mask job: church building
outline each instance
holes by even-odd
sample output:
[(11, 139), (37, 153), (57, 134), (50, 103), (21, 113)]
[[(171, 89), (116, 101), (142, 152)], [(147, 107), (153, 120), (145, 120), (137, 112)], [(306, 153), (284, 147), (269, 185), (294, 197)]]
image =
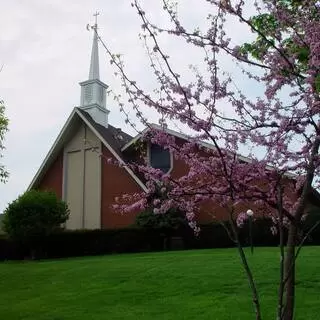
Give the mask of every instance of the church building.
[[(28, 189), (34, 189), (54, 191), (58, 197), (66, 201), (70, 210), (70, 217), (66, 224), (66, 229), (86, 229), (119, 228), (134, 224), (136, 213), (122, 215), (112, 209), (116, 197), (126, 194), (130, 194), (147, 190), (142, 180), (127, 166), (118, 166), (107, 163), (106, 159), (113, 159), (121, 163), (125, 163), (130, 153), (132, 154), (133, 145), (141, 136), (132, 137), (120, 129), (113, 126), (108, 122), (109, 111), (107, 107), (106, 93), (107, 85), (100, 80), (99, 71), (98, 36), (94, 31), (89, 76), (88, 80), (81, 82), (81, 101), (80, 106), (74, 108), (54, 143), (32, 181)], [(175, 175), (182, 175), (186, 169), (183, 165), (174, 165), (175, 160), (170, 152), (155, 145), (150, 145), (147, 152), (150, 164), (155, 167), (170, 172)], [(180, 138), (180, 133), (154, 125), (150, 125), (161, 130), (165, 130)], [(97, 23), (91, 28), (96, 29)]]
[[(66, 225), (66, 229), (84, 229), (121, 228), (134, 224), (137, 213), (120, 214), (112, 208), (115, 198), (127, 194), (146, 192), (147, 189), (142, 179), (126, 165), (118, 166), (108, 163), (107, 159), (112, 159), (119, 163), (124, 164), (137, 155), (138, 151), (134, 148), (135, 144), (149, 128), (145, 129), (143, 133), (133, 137), (108, 123), (109, 110), (107, 108), (106, 93), (107, 85), (100, 80), (99, 71), (98, 39), (97, 32), (94, 32), (89, 75), (88, 80), (81, 82), (81, 101), (80, 106), (74, 108), (31, 183), (28, 189), (35, 189), (53, 191), (69, 205), (70, 215)], [(146, 152), (149, 164), (153, 167), (170, 173), (174, 179), (187, 173), (188, 167), (180, 160), (175, 159), (170, 152), (156, 145), (149, 143)], [(157, 125), (151, 125), (154, 129), (163, 130), (182, 142), (189, 139), (182, 134)], [(215, 219), (226, 220), (226, 214), (218, 205), (210, 204), (210, 212), (216, 212)], [(204, 211), (199, 213), (198, 222), (212, 222), (212, 216)], [(320, 195), (314, 189), (311, 197), (319, 208)], [(214, 148), (210, 144), (203, 143), (206, 148)], [(97, 23), (92, 28), (96, 31)], [(249, 160), (243, 157), (244, 162)]]

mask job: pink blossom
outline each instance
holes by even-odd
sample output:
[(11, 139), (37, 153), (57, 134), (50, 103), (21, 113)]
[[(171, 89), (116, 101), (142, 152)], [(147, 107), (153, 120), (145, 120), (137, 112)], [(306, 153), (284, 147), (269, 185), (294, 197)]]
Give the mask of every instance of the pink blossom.
[(155, 199), (153, 202), (154, 207), (155, 206), (157, 206), (161, 203), (160, 199)]
[(245, 213), (243, 212), (239, 214), (238, 215), (236, 221), (238, 227), (241, 227), (239, 228), (243, 227), (244, 223), (247, 221), (248, 217), (249, 216)]
[[(234, 34), (228, 34), (225, 24), (229, 16), (235, 17), (234, 22), (246, 25), (245, 17), (252, 16), (242, 2), (211, 0), (207, 3), (218, 10), (217, 16), (208, 16), (208, 26), (201, 30), (187, 30), (173, 9), (167, 8), (173, 26), (166, 29), (157, 27), (146, 19), (144, 11), (135, 1), (135, 5), (143, 22), (143, 33), (167, 34), (185, 41), (187, 45), (203, 50), (204, 56), (196, 64), (203, 62), (199, 70), (194, 66), (190, 66), (191, 77), (185, 78), (177, 70), (159, 44), (152, 42), (148, 45), (151, 70), (158, 85), (154, 91), (147, 92), (135, 82), (128, 78), (122, 64), (117, 64), (128, 99), (119, 103), (128, 123), (134, 125), (124, 107), (128, 104), (145, 127), (149, 128), (143, 136), (141, 141), (155, 143), (174, 153), (174, 163), (182, 163), (189, 169), (181, 176), (165, 174), (160, 170), (151, 168), (147, 161), (127, 164), (145, 183), (148, 192), (120, 197), (117, 209), (122, 213), (148, 206), (156, 207), (155, 213), (165, 213), (171, 208), (177, 208), (184, 212), (193, 229), (197, 230), (196, 219), (203, 203), (212, 203), (233, 213), (240, 208), (254, 208), (255, 216), (263, 215), (272, 218), (276, 227), (279, 221), (278, 198), (279, 183), (284, 192), (282, 202), (286, 216), (283, 222), (286, 226), (290, 224), (290, 217), (301, 216), (300, 208), (304, 201), (300, 195), (302, 189), (316, 185), (315, 179), (306, 179), (320, 174), (320, 161), (318, 144), (320, 125), (317, 121), (320, 108), (317, 85), (320, 61), (320, 31), (319, 21), (313, 17), (319, 10), (319, 1), (304, 1), (300, 10), (291, 10), (275, 1), (254, 2), (253, 11), (270, 13), (277, 21), (277, 28), (267, 36), (274, 40), (270, 46), (253, 57), (241, 49), (243, 44)], [(184, 134), (185, 139), (168, 133), (168, 128), (164, 130), (150, 126), (145, 110), (149, 108), (161, 114), (161, 124), (174, 124), (178, 133)], [(236, 216), (237, 225), (242, 226), (248, 217), (244, 212)], [(300, 52), (294, 52), (294, 47), (307, 51), (304, 64), (299, 60)], [(224, 54), (231, 59), (228, 67), (220, 63), (220, 54)], [(242, 73), (240, 80), (236, 73), (239, 67)], [(228, 74), (231, 67), (235, 74)], [(244, 151), (247, 157), (239, 155)], [(249, 26), (254, 36), (254, 30)]]

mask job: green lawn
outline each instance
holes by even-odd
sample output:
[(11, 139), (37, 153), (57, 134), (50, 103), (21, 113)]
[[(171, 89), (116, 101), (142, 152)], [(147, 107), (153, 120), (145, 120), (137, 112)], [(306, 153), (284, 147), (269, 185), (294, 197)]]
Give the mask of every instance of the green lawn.
[[(0, 263), (0, 319), (61, 320), (104, 319), (169, 319), (215, 319), (219, 320), (254, 319), (248, 286), (235, 248), (223, 250), (207, 250), (104, 256), (53, 261), (31, 262), (16, 262)], [(320, 310), (320, 247), (303, 248), (298, 264), (298, 275), (296, 319), (318, 319)], [(250, 259), (260, 292), (264, 319), (274, 319), (277, 291), (276, 282), (278, 275), (278, 267), (279, 257), (277, 249), (259, 248)]]

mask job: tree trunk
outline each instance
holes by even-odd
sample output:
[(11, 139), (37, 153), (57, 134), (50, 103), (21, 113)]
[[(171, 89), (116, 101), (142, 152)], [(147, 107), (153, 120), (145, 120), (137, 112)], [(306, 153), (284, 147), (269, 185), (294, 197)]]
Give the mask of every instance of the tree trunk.
[(241, 260), (243, 266), (247, 276), (252, 294), (252, 299), (255, 310), (256, 318), (256, 320), (261, 320), (262, 318), (261, 314), (259, 297), (257, 288), (250, 268), (244, 251), (240, 242), (238, 232), (235, 223), (231, 216), (230, 223), (231, 229), (233, 234), (235, 243), (236, 243), (237, 247)]
[(297, 233), (297, 228), (295, 225), (291, 224), (289, 228), (286, 257), (285, 266), (285, 305), (284, 309), (283, 320), (293, 320), (294, 316), (295, 296), (295, 253)]

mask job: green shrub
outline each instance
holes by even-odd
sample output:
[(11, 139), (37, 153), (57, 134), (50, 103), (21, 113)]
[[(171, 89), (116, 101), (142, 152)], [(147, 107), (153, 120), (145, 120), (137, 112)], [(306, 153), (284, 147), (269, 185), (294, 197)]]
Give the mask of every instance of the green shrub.
[(136, 225), (142, 228), (149, 229), (155, 229), (160, 230), (167, 233), (176, 230), (178, 230), (187, 226), (185, 215), (181, 211), (173, 209), (169, 210), (166, 214), (157, 214), (153, 213), (152, 209), (148, 209), (137, 215), (136, 220)]
[(37, 250), (44, 238), (60, 229), (63, 223), (65, 223), (69, 215), (69, 211), (66, 203), (58, 199), (55, 193), (32, 190), (26, 192), (20, 196), (7, 207), (4, 212), (3, 223), (3, 228), (11, 240), (22, 243), (32, 251)]
[[(135, 227), (120, 229), (90, 230), (62, 230), (49, 234), (41, 240), (42, 250), (38, 252), (38, 258), (63, 258), (77, 256), (97, 255), (119, 253), (129, 253), (138, 252), (159, 251), (176, 249), (175, 244), (169, 241), (165, 247), (163, 243), (164, 238), (162, 229), (155, 229)], [(229, 237), (222, 224), (212, 223), (213, 224), (200, 225), (200, 234), (196, 237), (190, 228), (179, 229), (175, 230), (174, 237), (179, 237), (182, 241), (182, 248), (187, 249), (220, 248), (234, 247), (235, 245)], [(257, 219), (253, 224), (252, 234), (254, 246), (279, 246), (279, 235), (274, 236), (270, 231), (272, 224), (269, 219)], [(28, 252), (24, 243), (14, 241), (3, 236), (0, 236), (0, 260), (9, 259), (23, 259)], [(245, 246), (249, 246), (249, 230), (247, 224), (240, 231), (240, 237), (241, 243)], [(306, 243), (307, 245), (320, 245), (320, 229), (317, 229)], [(225, 226), (228, 227), (228, 221)]]
[[(162, 243), (162, 236), (158, 233), (139, 228), (126, 228), (122, 229), (90, 230), (61, 230), (45, 237), (41, 242), (42, 250), (37, 252), (39, 258), (62, 258), (78, 256), (99, 255), (105, 254), (159, 251), (163, 250)], [(26, 254), (26, 249), (22, 242), (18, 243), (0, 235), (0, 260), (13, 259), (23, 259)]]

